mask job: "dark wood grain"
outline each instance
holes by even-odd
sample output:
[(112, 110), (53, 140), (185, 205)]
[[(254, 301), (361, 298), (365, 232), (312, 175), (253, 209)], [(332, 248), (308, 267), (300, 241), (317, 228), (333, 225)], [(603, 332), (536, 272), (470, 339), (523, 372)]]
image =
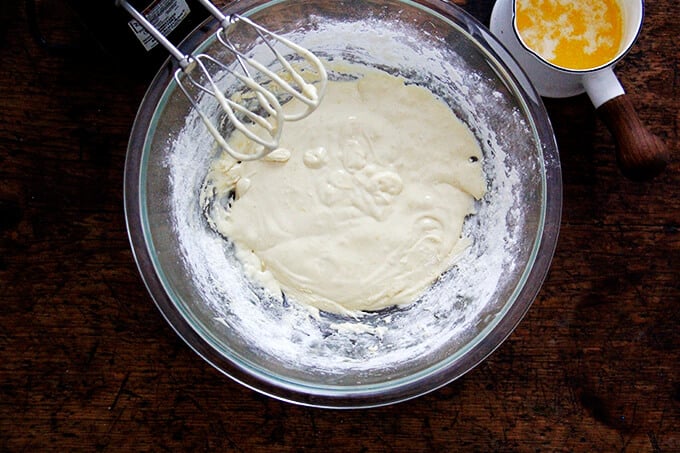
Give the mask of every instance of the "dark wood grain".
[[(617, 71), (643, 123), (666, 142), (672, 156), (666, 170), (650, 182), (633, 182), (623, 177), (617, 167), (613, 139), (585, 96), (546, 102), (561, 150), (564, 184), (564, 206), (561, 233), (551, 271), (531, 310), (512, 336), (485, 362), (458, 381), (416, 400), (380, 409), (344, 412), (304, 408), (269, 399), (230, 381), (193, 353), (161, 318), (138, 275), (126, 235), (122, 195), (123, 167), (128, 135), (147, 82), (97, 54), (71, 26), (67, 10), (54, 7), (42, 20), (51, 40), (60, 44), (59, 50), (42, 48), (29, 35), (23, 2), (2, 2), (0, 61), (0, 427), (0, 451), (180, 451), (207, 450), (230, 451), (587, 451), (680, 452), (680, 197), (677, 154), (680, 117), (680, 63), (676, 40), (680, 21), (675, 0), (649, 0), (642, 36)], [(488, 20), (492, 1), (469, 1), (462, 6), (482, 20)]]

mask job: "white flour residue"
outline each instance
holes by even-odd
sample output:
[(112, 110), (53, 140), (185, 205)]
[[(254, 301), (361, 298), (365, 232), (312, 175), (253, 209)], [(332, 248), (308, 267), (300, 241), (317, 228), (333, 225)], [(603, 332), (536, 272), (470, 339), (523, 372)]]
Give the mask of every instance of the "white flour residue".
[(526, 139), (528, 129), (516, 107), (505, 100), (511, 96), (467, 66), (463, 57), (423, 47), (422, 42), (410, 37), (397, 26), (384, 24), (378, 20), (355, 23), (326, 23), (319, 20), (314, 34), (292, 34), (285, 36), (333, 63), (366, 64), (387, 69), (411, 83), (426, 86), (448, 104), (473, 131), (483, 151), (488, 184), (486, 196), (477, 204), (477, 213), (465, 223), (463, 234), (473, 238), (473, 243), (421, 299), (406, 307), (387, 309), (355, 318), (324, 313), (315, 315), (305, 308), (288, 301), (269, 298), (245, 278), (231, 246), (208, 226), (199, 207), (199, 191), (210, 162), (214, 157), (212, 139), (195, 115), (189, 115), (185, 126), (170, 145), (172, 149), (167, 163), (172, 177), (172, 200), (171, 215), (183, 258), (193, 273), (190, 277), (202, 299), (202, 308), (213, 320), (213, 324), (204, 326), (214, 337), (198, 331), (224, 355), (238, 360), (247, 354), (252, 357), (246, 365), (273, 375), (272, 368), (294, 380), (317, 380), (325, 384), (377, 382), (396, 371), (398, 375), (410, 374), (436, 359), (451, 361), (464, 352), (463, 348), (507, 309), (499, 300), (510, 295), (518, 283), (506, 280), (518, 274), (513, 270), (516, 251), (534, 246), (517, 242), (526, 225), (523, 195), (519, 188), (518, 164), (509, 152), (511, 144), (523, 139), (519, 146), (535, 147), (535, 143)]

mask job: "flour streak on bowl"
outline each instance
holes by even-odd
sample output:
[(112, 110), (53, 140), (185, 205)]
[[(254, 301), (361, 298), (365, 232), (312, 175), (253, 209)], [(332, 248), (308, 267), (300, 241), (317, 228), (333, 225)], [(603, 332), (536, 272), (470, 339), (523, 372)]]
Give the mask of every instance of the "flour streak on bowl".
[[(488, 180), (487, 194), (477, 205), (478, 213), (467, 219), (463, 233), (474, 241), (452, 268), (415, 303), (353, 318), (313, 312), (293, 302), (269, 298), (245, 277), (229, 243), (208, 227), (198, 202), (200, 187), (214, 153), (212, 139), (195, 113), (183, 106), (172, 85), (163, 94), (153, 133), (146, 139), (141, 200), (144, 236), (155, 267), (156, 274), (173, 306), (158, 303), (164, 313), (176, 310), (193, 331), (188, 343), (199, 342), (216, 352), (210, 362), (224, 361), (244, 375), (256, 377), (246, 384), (275, 396), (307, 404), (334, 406), (383, 404), (409, 398), (436, 388), (466, 372), (500, 344), (528, 308), (546, 272), (554, 246), (560, 211), (559, 163), (550, 127), (541, 105), (533, 104), (486, 47), (471, 39), (470, 33), (482, 30), (457, 8), (445, 7), (457, 19), (457, 23), (407, 3), (389, 1), (366, 4), (370, 13), (344, 18), (308, 4), (309, 11), (290, 30), (278, 30), (272, 19), (286, 6), (274, 2), (255, 14), (257, 21), (332, 62), (331, 67), (350, 68), (356, 64), (379, 68), (434, 91), (471, 128), (482, 148)], [(167, 191), (161, 203), (152, 199), (159, 189)], [(545, 220), (553, 222), (546, 236)], [(344, 78), (343, 70), (330, 73)], [(543, 268), (533, 269), (537, 258)], [(180, 335), (187, 326), (176, 327)], [(493, 39), (478, 35), (475, 40)]]

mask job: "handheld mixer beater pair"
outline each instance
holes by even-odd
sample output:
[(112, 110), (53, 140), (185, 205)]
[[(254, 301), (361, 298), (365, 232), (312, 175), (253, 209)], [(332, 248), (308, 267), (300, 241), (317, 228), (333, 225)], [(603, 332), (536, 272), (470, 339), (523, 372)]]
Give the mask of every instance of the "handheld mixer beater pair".
[[(219, 22), (220, 26), (213, 36), (236, 58), (238, 70), (213, 56), (203, 53), (193, 53), (185, 54), (173, 44), (143, 15), (126, 0), (116, 0), (116, 4), (124, 9), (177, 60), (179, 66), (174, 75), (176, 83), (198, 113), (210, 133), (221, 147), (237, 160), (254, 160), (264, 157), (278, 147), (284, 121), (299, 121), (315, 110), (324, 94), (327, 82), (327, 73), (321, 61), (310, 51), (238, 14), (226, 16), (209, 0), (198, 0)], [(242, 23), (254, 29), (265, 45), (281, 65), (283, 71), (278, 73), (256, 60), (240, 52), (228, 37), (228, 28), (237, 23)], [(197, 95), (200, 91), (216, 98), (221, 109), (226, 115), (223, 120), (239, 131), (248, 139), (258, 144), (257, 152), (248, 155), (233, 148), (219, 129), (225, 129), (224, 124), (215, 124), (200, 107)], [(219, 73), (230, 73), (255, 95), (258, 107), (255, 109), (228, 96), (218, 86), (216, 78)], [(284, 113), (280, 101), (281, 93), (299, 101), (304, 108), (293, 113)], [(303, 60), (312, 71), (313, 81), (306, 80), (299, 65)], [(262, 78), (276, 86), (278, 95), (263, 86)], [(275, 47), (277, 44), (293, 53), (285, 55)]]

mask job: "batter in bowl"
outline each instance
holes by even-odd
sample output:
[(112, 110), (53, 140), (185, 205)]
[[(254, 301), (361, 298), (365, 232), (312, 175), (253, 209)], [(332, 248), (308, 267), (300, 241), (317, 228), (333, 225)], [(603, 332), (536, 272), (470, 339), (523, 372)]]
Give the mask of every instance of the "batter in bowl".
[[(250, 279), (277, 298), (283, 291), (288, 299), (329, 312), (348, 314), (412, 303), (443, 273), (453, 266), (456, 255), (470, 244), (468, 239), (461, 236), (465, 218), (474, 213), (474, 202), (485, 194), (486, 182), (482, 167), (482, 153), (473, 135), (445, 104), (425, 88), (405, 85), (402, 79), (369, 69), (358, 80), (329, 82), (324, 100), (313, 114), (302, 120), (285, 124), (279, 148), (262, 160), (238, 162), (226, 153), (212, 163), (202, 188), (201, 203), (210, 226), (234, 244), (237, 256)], [(256, 152), (255, 145), (234, 133), (232, 144), (245, 152)], [(283, 110), (297, 107), (288, 103)]]

